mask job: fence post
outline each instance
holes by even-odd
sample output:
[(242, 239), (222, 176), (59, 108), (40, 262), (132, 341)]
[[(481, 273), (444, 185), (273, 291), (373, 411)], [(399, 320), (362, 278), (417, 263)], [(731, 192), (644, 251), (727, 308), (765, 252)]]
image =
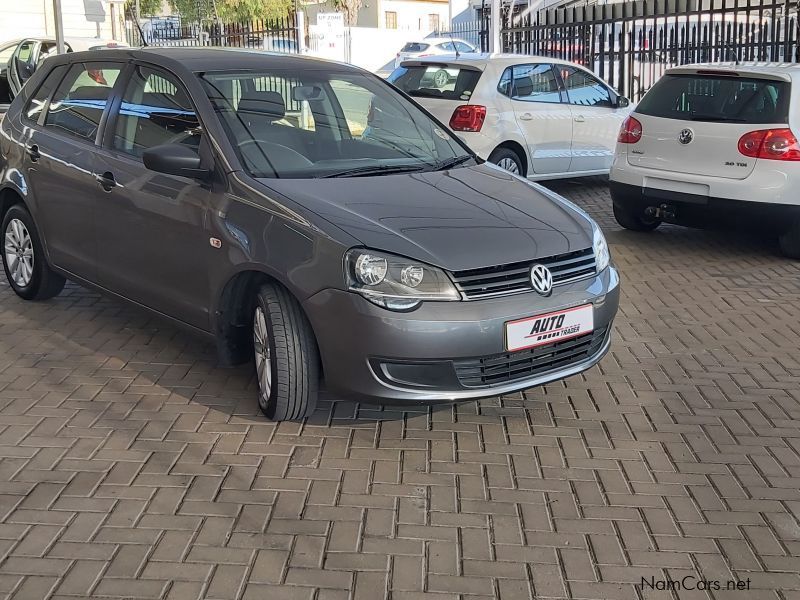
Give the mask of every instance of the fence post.
[(295, 28), (298, 51), (301, 55), (306, 50), (305, 27), (305, 12), (298, 10), (295, 13)]

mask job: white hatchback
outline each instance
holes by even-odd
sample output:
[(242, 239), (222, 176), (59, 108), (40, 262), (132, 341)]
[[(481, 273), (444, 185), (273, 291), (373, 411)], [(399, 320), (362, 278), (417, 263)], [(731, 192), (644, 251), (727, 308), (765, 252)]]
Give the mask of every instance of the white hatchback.
[(512, 172), (537, 180), (573, 176), (607, 174), (612, 162), (619, 128), (629, 111), (629, 101), (582, 66), (552, 58), (505, 54), (475, 54), (458, 56), (443, 56), (404, 61), (387, 79), (411, 96), (441, 121), (445, 123), (480, 156)]
[(644, 97), (623, 125), (610, 178), (614, 214), (619, 224), (628, 229), (643, 231), (655, 229), (662, 221), (700, 227), (727, 224), (768, 227), (778, 234), (782, 251), (788, 256), (800, 258), (800, 143), (800, 103), (791, 101), (793, 82), (800, 80), (800, 64), (741, 64), (690, 65), (670, 69)]
[(395, 61), (395, 68), (399, 66), (402, 62), (406, 60), (437, 55), (475, 53), (479, 51), (476, 47), (462, 39), (447, 37), (429, 37), (419, 41), (411, 41), (406, 43), (401, 50), (397, 53)]

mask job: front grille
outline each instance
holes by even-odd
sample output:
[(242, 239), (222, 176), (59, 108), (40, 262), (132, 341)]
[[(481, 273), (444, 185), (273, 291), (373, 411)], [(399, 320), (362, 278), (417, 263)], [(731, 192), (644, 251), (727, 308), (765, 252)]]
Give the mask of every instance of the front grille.
[(608, 327), (604, 327), (579, 337), (529, 349), (484, 357), (459, 360), (453, 362), (460, 383), (466, 387), (483, 387), (506, 383), (541, 375), (570, 365), (591, 357), (599, 351), (603, 344)]
[(452, 273), (457, 288), (468, 299), (473, 299), (532, 290), (530, 271), (535, 264), (542, 264), (552, 272), (554, 285), (564, 284), (596, 273), (594, 253), (592, 247), (587, 249), (536, 260), (513, 263), (499, 266), (459, 271)]

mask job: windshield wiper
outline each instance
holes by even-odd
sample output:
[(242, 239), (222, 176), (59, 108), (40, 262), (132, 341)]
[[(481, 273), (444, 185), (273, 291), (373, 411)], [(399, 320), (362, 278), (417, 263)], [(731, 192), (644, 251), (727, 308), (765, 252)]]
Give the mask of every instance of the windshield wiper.
[(435, 170), (440, 171), (444, 171), (464, 163), (473, 158), (471, 155), (463, 155), (443, 160), (435, 165)]
[(692, 121), (698, 121), (721, 122), (738, 122), (743, 123), (747, 121), (741, 118), (721, 116), (717, 115), (692, 115), (691, 118)]
[(395, 166), (389, 165), (368, 165), (344, 170), (323, 175), (319, 178), (351, 177), (364, 176), (376, 174), (384, 175), (396, 173), (413, 172), (422, 170), (425, 165), (399, 165)]

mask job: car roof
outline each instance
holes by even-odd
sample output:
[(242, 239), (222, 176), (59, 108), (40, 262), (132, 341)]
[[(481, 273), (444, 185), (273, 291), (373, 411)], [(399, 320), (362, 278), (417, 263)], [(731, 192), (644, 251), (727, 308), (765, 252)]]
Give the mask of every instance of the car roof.
[(77, 52), (61, 56), (69, 56), (71, 61), (86, 60), (111, 60), (116, 57), (123, 59), (132, 58), (156, 62), (159, 57), (178, 62), (190, 70), (198, 72), (219, 71), (232, 71), (265, 68), (295, 69), (302, 70), (325, 69), (349, 70), (355, 72), (363, 72), (358, 67), (325, 59), (300, 55), (249, 49), (227, 48), (185, 47), (166, 47), (149, 46), (137, 48), (115, 48)]
[(484, 69), (487, 65), (492, 64), (502, 68), (513, 64), (526, 63), (575, 64), (566, 61), (550, 57), (503, 53), (461, 53), (457, 56), (454, 54), (445, 54), (411, 59), (407, 62), (425, 62), (459, 64)]
[(474, 45), (458, 37), (429, 37), (424, 39), (412, 40), (406, 43), (434, 44), (446, 42), (460, 42), (465, 43), (471, 46)]
[(682, 73), (693, 74), (702, 71), (708, 74), (743, 74), (758, 77), (778, 78), (788, 81), (800, 74), (800, 64), (796, 63), (762, 62), (747, 61), (749, 62), (705, 63), (699, 63), (668, 68), (667, 73)]

